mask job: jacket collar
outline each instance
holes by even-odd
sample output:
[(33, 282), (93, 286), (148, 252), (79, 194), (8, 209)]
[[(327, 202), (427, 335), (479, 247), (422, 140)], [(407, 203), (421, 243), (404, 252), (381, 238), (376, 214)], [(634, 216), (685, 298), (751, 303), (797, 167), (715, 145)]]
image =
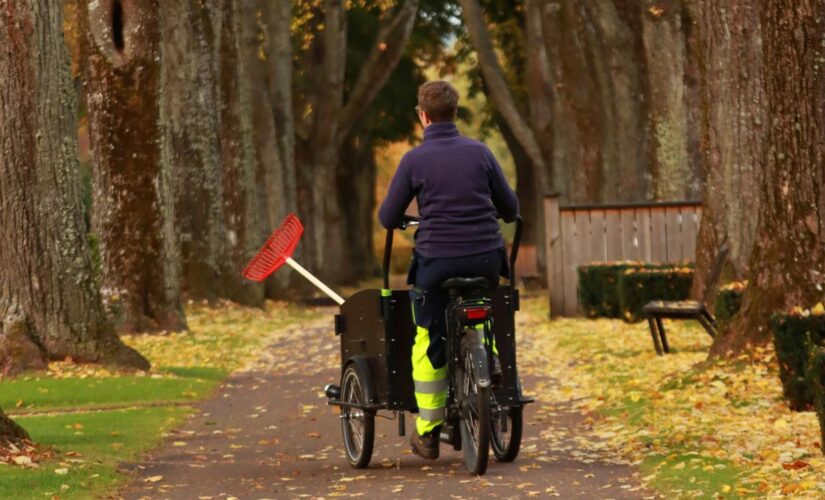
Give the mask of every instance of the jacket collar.
[(454, 122), (439, 122), (437, 123), (432, 123), (424, 129), (424, 141), (435, 139), (439, 139), (456, 137), (460, 134)]

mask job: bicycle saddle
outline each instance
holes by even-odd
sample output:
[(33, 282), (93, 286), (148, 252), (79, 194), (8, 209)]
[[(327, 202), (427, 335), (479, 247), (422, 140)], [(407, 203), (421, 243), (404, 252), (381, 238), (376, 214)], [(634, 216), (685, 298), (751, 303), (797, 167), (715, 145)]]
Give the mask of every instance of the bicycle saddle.
[(445, 280), (441, 285), (441, 288), (445, 290), (455, 289), (460, 290), (489, 289), (490, 287), (490, 283), (488, 279), (483, 277), (456, 277)]

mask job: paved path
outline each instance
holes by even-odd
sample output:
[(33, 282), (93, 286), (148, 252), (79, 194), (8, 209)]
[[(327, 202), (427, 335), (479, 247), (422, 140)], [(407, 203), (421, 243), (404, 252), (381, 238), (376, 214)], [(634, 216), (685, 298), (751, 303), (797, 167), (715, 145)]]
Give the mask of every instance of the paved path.
[[(538, 402), (525, 411), (525, 433), (520, 457), (513, 463), (497, 463), (492, 459), (486, 475), (480, 478), (466, 474), (460, 454), (442, 445), (441, 459), (427, 462), (409, 453), (408, 437), (398, 437), (396, 421), (376, 420), (376, 443), (371, 466), (365, 470), (350, 469), (343, 455), (339, 420), (335, 409), (326, 406), (321, 387), (340, 378), (338, 342), (329, 331), (317, 325), (296, 333), (286, 345), (271, 346), (257, 369), (232, 376), (211, 399), (204, 401), (185, 425), (170, 435), (160, 449), (145, 458), (143, 463), (122, 466), (136, 474), (135, 480), (120, 492), (128, 499), (266, 499), (355, 497), (421, 499), (516, 498), (536, 497), (585, 498), (652, 498), (634, 480), (634, 470), (577, 450), (570, 437), (583, 418), (567, 410), (563, 403)], [(523, 380), (527, 395), (547, 380), (531, 377)], [(412, 430), (412, 416), (408, 415), (407, 430)]]

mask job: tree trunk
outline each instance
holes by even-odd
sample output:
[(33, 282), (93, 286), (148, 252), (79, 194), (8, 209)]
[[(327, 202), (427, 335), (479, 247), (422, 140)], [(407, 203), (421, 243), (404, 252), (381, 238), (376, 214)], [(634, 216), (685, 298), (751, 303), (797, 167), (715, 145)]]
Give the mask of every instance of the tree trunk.
[[(258, 0), (265, 21), (264, 32), (267, 68), (266, 80), (270, 105), (274, 122), (279, 158), (282, 174), (280, 183), (283, 187), (281, 209), (285, 212), (297, 210), (297, 183), (295, 167), (295, 135), (293, 119), (292, 93), (293, 77), (293, 56), (290, 29), (292, 18), (292, 2), (288, 0), (276, 0), (273, 7), (269, 0)], [(278, 218), (286, 214), (276, 214)]]
[(701, 0), (696, 5), (701, 43), (701, 78), (704, 149), (702, 159), (706, 176), (702, 219), (697, 246), (696, 268), (692, 296), (698, 300), (706, 296), (707, 278), (724, 241), (730, 243), (729, 266), (723, 277), (739, 279), (749, 275), (748, 263), (753, 248), (760, 205), (760, 190), (766, 117), (759, 4), (739, 1)]
[(108, 301), (118, 303), (122, 318), (121, 328), (126, 331), (175, 330), (186, 328), (180, 297), (179, 256), (175, 237), (173, 200), (168, 169), (161, 162), (161, 133), (159, 121), (159, 85), (160, 79), (158, 1), (136, 2), (113, 0), (87, 0), (82, 3), (79, 13), (91, 144), (94, 187), (93, 192), (93, 230), (99, 236), (103, 270), (103, 291)]
[(258, 162), (252, 119), (252, 102), (249, 85), (249, 69), (244, 54), (246, 48), (244, 44), (242, 0), (221, 0), (222, 21), (220, 33), (220, 76), (218, 101), (220, 105), (220, 139), (223, 169), (223, 202), (229, 246), (229, 257), (225, 274), (226, 296), (232, 300), (246, 305), (262, 305), (264, 298), (264, 285), (244, 280), (240, 274), (247, 263), (257, 252), (265, 239), (266, 214), (260, 213), (260, 182)]
[[(466, 27), (477, 55), (479, 64), (489, 96), (495, 106), (496, 110), (507, 123), (513, 135), (518, 141), (525, 153), (536, 167), (535, 172), (540, 180), (549, 178), (549, 166), (535, 133), (530, 124), (522, 117), (522, 113), (517, 106), (504, 76), (503, 70), (499, 61), (487, 23), (478, 0), (461, 0), (460, 3)], [(548, 182), (540, 182), (544, 185), (550, 187)]]
[(688, 146), (692, 128), (689, 123), (688, 92), (685, 76), (689, 55), (686, 36), (686, 27), (691, 21), (685, 14), (681, 0), (647, 1), (641, 3), (642, 34), (649, 87), (649, 114), (651, 138), (651, 169), (654, 198), (660, 200), (676, 200), (693, 199), (698, 195), (700, 182), (688, 151)]
[(342, 204), (345, 244), (341, 250), (341, 260), (353, 264), (345, 275), (340, 275), (341, 281), (354, 283), (378, 275), (379, 268), (374, 256), (373, 225), (376, 201), (374, 191), (363, 187), (376, 185), (377, 165), (375, 158), (375, 149), (370, 138), (360, 134), (344, 145), (339, 160), (337, 179), (340, 199), (347, 202)]
[(418, 0), (407, 0), (382, 13), (376, 38), (350, 87), (346, 87), (347, 13), (343, 0), (325, 0), (323, 4), (323, 29), (317, 34), (309, 55), (306, 71), (313, 73), (314, 86), (310, 90), (310, 100), (306, 105), (312, 112), (305, 126), (299, 127), (304, 131), (299, 147), (297, 165), (306, 165), (299, 172), (299, 206), (307, 224), (302, 257), (319, 276), (333, 283), (352, 282), (363, 277), (356, 274), (358, 263), (364, 256), (351, 254), (348, 246), (351, 238), (369, 238), (364, 235), (351, 235), (350, 221), (345, 219), (350, 201), (340, 195), (337, 170), (344, 145), (351, 140), (363, 114), (376, 98), (400, 60), (412, 30), (418, 7)]
[[(271, 5), (260, 0), (245, 0), (242, 4), (243, 52), (248, 73), (247, 83), (252, 103), (258, 103), (251, 109), (255, 143), (259, 199), (257, 215), (261, 220), (261, 244), (289, 212), (297, 210), (295, 202), (294, 139), (291, 120), (284, 120), (284, 116), (292, 116), (291, 103), (272, 102), (276, 100), (291, 100), (291, 44), (289, 27), (291, 2), (280, 0)], [(272, 298), (281, 298), (289, 293), (290, 273), (275, 273), (265, 282), (266, 296)], [(280, 43), (288, 45), (286, 50), (281, 49)], [(289, 80), (283, 81), (285, 71)], [(288, 106), (288, 113), (282, 109)], [(286, 30), (285, 37), (281, 31)]]
[(525, 219), (525, 225), (522, 236), (522, 243), (526, 245), (534, 245), (541, 240), (543, 232), (538, 230), (544, 225), (543, 218), (543, 196), (546, 192), (540, 193), (536, 187), (535, 168), (505, 121), (497, 112), (494, 116), (497, 126), (513, 157), (517, 176), (516, 191), (519, 202), (519, 208), (522, 215)]
[(822, 62), (822, 41), (825, 36), (825, 0), (767, 0), (761, 13), (763, 48), (764, 74), (768, 130), (764, 151), (764, 174), (761, 185), (762, 199), (757, 230), (757, 241), (751, 262), (750, 283), (741, 309), (728, 332), (713, 344), (711, 355), (739, 355), (750, 344), (764, 343), (770, 339), (768, 320), (772, 313), (785, 311), (794, 306), (810, 307), (822, 300), (825, 281), (825, 175), (825, 66)]
[(76, 103), (70, 75), (68, 54), (63, 43), (62, 4), (55, 0), (41, 0), (34, 2), (15, 2), (0, 0), (0, 159), (0, 272), (0, 371), (7, 374), (33, 368), (44, 368), (47, 360), (71, 357), (80, 362), (97, 362), (146, 369), (149, 363), (135, 351), (121, 343), (104, 316), (92, 269), (82, 212), (77, 144)]
[(5, 442), (10, 442), (14, 443), (24, 439), (30, 438), (26, 431), (3, 413), (2, 409), (0, 409), (0, 441)]
[(161, 121), (164, 127), (162, 164), (172, 172), (176, 222), (179, 232), (181, 255), (181, 277), (183, 289), (189, 298), (214, 300), (224, 296), (224, 273), (228, 252), (223, 206), (223, 196), (219, 113), (214, 103), (218, 102), (218, 41), (220, 30), (220, 10), (214, 1), (183, 0), (172, 2), (160, 2), (162, 68), (160, 101)]

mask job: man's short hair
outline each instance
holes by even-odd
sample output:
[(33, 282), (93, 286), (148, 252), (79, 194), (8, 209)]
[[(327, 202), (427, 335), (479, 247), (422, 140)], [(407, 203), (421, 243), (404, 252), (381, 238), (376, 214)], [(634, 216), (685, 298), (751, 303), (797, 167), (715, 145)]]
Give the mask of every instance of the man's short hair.
[(421, 86), (418, 93), (418, 104), (420, 109), (425, 112), (429, 119), (433, 122), (447, 122), (454, 121), (457, 113), (459, 97), (459, 93), (452, 85), (445, 81), (430, 81)]

